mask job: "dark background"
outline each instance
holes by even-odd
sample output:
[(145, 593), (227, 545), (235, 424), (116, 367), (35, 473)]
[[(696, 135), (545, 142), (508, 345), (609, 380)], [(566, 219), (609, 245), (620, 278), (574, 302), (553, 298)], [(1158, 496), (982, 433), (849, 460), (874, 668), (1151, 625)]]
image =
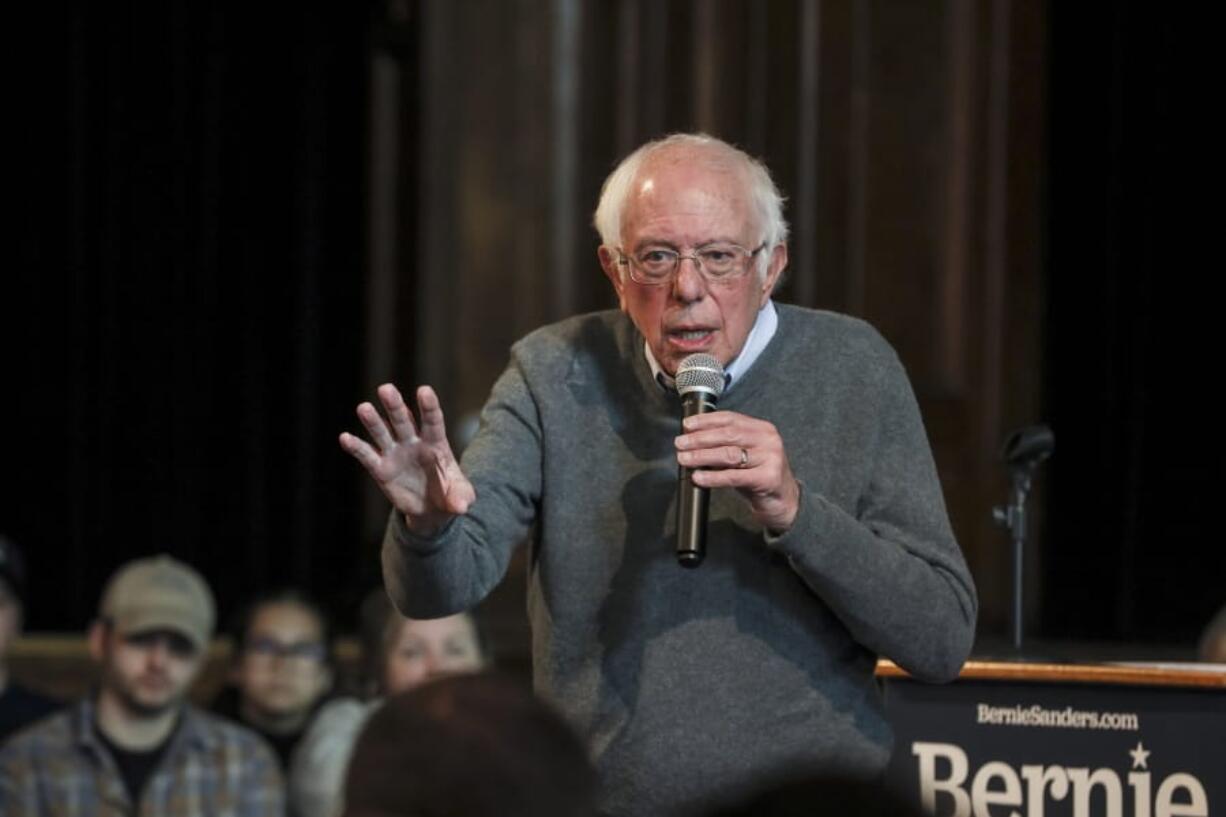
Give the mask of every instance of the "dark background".
[[(1184, 221), (1198, 166), (1186, 142), (1179, 23), (1126, 8), (1089, 9), (1082, 4), (908, 3), (337, 3), (272, 10), (172, 1), (149, 8), (51, 3), (18, 29), (12, 248), (1, 291), (3, 451), (0, 529), (24, 546), (33, 575), (27, 629), (79, 631), (91, 617), (104, 578), (125, 559), (165, 550), (197, 565), (213, 584), (224, 612), (261, 587), (296, 583), (321, 596), (343, 625), (353, 625), (358, 598), (378, 582), (377, 539), (385, 508), (334, 441), (378, 381), (436, 382), (454, 418), (474, 409), (503, 363), (508, 340), (551, 318), (613, 304), (594, 262), (595, 235), (586, 223), (602, 178), (616, 158), (643, 139), (675, 129), (706, 128), (766, 157), (789, 198), (794, 260), (782, 299), (864, 315), (883, 329), (913, 373), (959, 535), (983, 595), (982, 637), (1004, 636), (1008, 603), (1007, 552), (988, 510), (1004, 493), (996, 446), (1007, 429), (1044, 419), (1056, 429), (1057, 453), (1038, 475), (1028, 567), (1028, 622), (1034, 635), (1186, 651), (1224, 597), (1222, 548), (1210, 523), (1219, 463), (1207, 390), (1213, 383), (1210, 302), (1180, 286), (1195, 273)], [(523, 617), (517, 584), (490, 617)], [(519, 623), (503, 625), (513, 652), (525, 648)]]
[(1146, 12), (1126, 3), (1093, 10), (1052, 4), (1050, 156), (1047, 207), (1050, 242), (1045, 261), (1049, 323), (1044, 353), (1046, 415), (1059, 432), (1059, 455), (1051, 461), (1044, 570), (1052, 577), (1042, 601), (1042, 629), (1077, 637), (1177, 643), (1190, 639), (1226, 601), (1226, 563), (1212, 523), (1222, 471), (1215, 390), (1220, 343), (1218, 308), (1201, 281), (1205, 245), (1198, 232), (1205, 146), (1195, 136), (1201, 129), (1197, 111), (1200, 75), (1190, 59), (1192, 23)]
[(27, 629), (80, 629), (93, 612), (105, 576), (128, 558), (165, 550), (196, 565), (213, 583), (223, 611), (260, 587), (305, 584), (341, 608), (378, 576), (373, 543), (357, 539), (358, 477), (334, 442), (361, 394), (365, 113), (367, 28), (359, 3), (285, 14), (213, 4), (174, 3), (126, 8), (121, 4), (71, 4), (61, 19), (47, 19), (20, 110), (27, 141), (16, 168), (22, 189), (15, 234), (20, 258), (5, 273), (5, 466), (0, 526), (26, 550), (33, 579)]

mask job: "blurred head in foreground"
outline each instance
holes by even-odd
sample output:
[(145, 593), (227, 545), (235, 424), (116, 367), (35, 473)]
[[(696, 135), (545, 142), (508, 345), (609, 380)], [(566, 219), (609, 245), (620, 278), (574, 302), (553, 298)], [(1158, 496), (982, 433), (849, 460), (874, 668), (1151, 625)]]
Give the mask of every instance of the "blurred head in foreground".
[(489, 673), (440, 678), (393, 697), (373, 715), (358, 740), (347, 775), (345, 817), (587, 817), (594, 814), (596, 780), (583, 743), (555, 711), (519, 682)]

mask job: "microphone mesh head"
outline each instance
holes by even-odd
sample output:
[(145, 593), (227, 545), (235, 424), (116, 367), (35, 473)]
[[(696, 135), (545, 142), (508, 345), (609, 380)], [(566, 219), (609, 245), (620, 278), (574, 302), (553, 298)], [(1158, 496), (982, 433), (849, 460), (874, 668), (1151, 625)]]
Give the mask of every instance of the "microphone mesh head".
[(713, 356), (701, 352), (684, 357), (677, 370), (675, 380), (678, 393), (682, 396), (695, 392), (705, 392), (717, 398), (721, 395), (725, 385), (725, 375), (723, 367)]

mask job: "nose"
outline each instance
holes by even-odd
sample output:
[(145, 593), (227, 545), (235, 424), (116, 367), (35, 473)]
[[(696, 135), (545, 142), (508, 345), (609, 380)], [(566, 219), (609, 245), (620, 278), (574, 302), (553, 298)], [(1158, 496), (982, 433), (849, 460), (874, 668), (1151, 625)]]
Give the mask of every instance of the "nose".
[(434, 678), (446, 672), (446, 658), (430, 651), (425, 657), (424, 664), (425, 678)]
[(150, 646), (147, 652), (148, 661), (152, 666), (160, 668), (166, 666), (169, 661), (171, 653), (169, 643), (164, 639), (156, 639)]
[(700, 300), (706, 295), (706, 282), (698, 267), (698, 260), (693, 256), (683, 256), (678, 259), (678, 266), (673, 277), (672, 286), (674, 298), (687, 303)]

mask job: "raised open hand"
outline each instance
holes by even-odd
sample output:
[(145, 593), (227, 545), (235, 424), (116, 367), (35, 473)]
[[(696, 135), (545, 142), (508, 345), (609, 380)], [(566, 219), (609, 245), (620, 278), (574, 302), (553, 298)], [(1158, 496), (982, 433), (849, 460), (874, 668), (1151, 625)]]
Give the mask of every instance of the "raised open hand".
[(447, 440), (443, 414), (436, 393), (428, 386), (420, 386), (416, 394), (420, 418), (419, 428), (398, 389), (393, 384), (384, 384), (377, 390), (387, 421), (369, 401), (357, 406), (356, 413), (369, 434), (370, 442), (346, 432), (339, 436), (340, 446), (363, 465), (397, 510), (404, 515), (409, 529), (420, 535), (432, 535), (454, 516), (465, 513), (476, 497), (475, 490), (461, 470)]

